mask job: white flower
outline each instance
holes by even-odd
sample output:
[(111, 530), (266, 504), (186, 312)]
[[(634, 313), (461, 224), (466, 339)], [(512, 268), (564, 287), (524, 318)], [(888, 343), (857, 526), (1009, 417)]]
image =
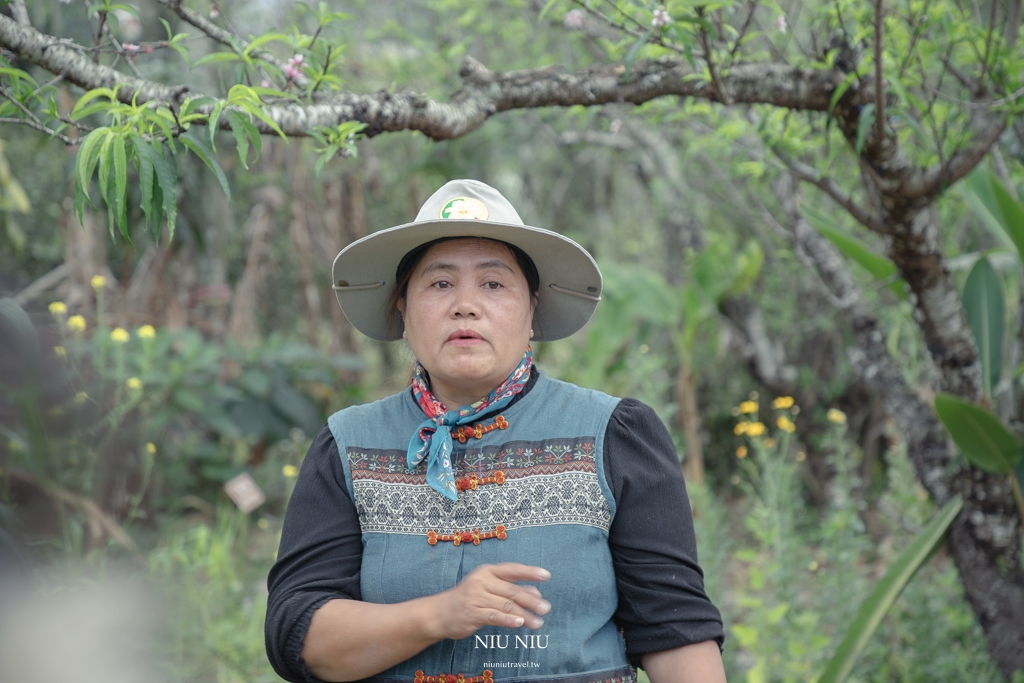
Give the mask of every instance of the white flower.
[(569, 30), (581, 30), (584, 25), (584, 12), (580, 9), (573, 9), (566, 13), (563, 18), (563, 27)]
[(655, 28), (660, 28), (669, 25), (672, 21), (671, 17), (664, 6), (663, 4), (654, 11), (651, 22), (651, 26)]
[(785, 16), (781, 15), (777, 18), (776, 22), (777, 30), (784, 35), (787, 31), (787, 22)]
[(615, 135), (620, 132), (623, 125), (621, 119), (614, 119), (609, 125), (609, 134)]

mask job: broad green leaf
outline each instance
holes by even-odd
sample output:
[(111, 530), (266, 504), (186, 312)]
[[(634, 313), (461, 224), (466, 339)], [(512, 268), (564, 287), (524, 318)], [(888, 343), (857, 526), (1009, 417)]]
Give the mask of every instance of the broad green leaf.
[(267, 34), (264, 34), (256, 38), (248, 44), (243, 52), (244, 56), (248, 56), (255, 50), (270, 42), (281, 42), (290, 43), (290, 39), (287, 35), (279, 33), (271, 33)]
[[(895, 277), (897, 273), (897, 267), (891, 260), (875, 252), (867, 245), (857, 238), (845, 232), (827, 215), (805, 204), (800, 207), (801, 211), (808, 220), (821, 234), (832, 242), (843, 254), (863, 267), (874, 277), (879, 280), (887, 280)], [(902, 280), (897, 280), (890, 285), (890, 289), (904, 300), (907, 296)]]
[(1007, 247), (1012, 247), (1017, 250), (1019, 254), (1023, 253), (1011, 237), (1005, 226), (1005, 221), (993, 188), (989, 172), (984, 167), (979, 166), (967, 176), (961, 186), (963, 193), (985, 227)]
[(851, 86), (858, 77), (858, 73), (856, 71), (847, 75), (846, 79), (839, 85), (833, 93), (829, 103), (827, 111), (830, 115), (838, 102)]
[(983, 470), (998, 474), (1009, 474), (1021, 458), (1021, 445), (996, 416), (984, 409), (947, 393), (939, 393), (935, 399), (935, 409), (938, 416), (965, 457), (970, 463)]
[(100, 193), (104, 200), (109, 203), (108, 198), (109, 196), (108, 191), (109, 179), (111, 174), (112, 158), (112, 154), (111, 150), (113, 143), (113, 139), (118, 136), (111, 131), (104, 139), (98, 155), (99, 168), (98, 175)]
[(964, 287), (962, 298), (968, 321), (978, 349), (982, 365), (984, 396), (991, 398), (993, 389), (998, 383), (1001, 372), (1005, 306), (1001, 280), (989, 262), (988, 257), (982, 257), (976, 263), (969, 274)]
[(1013, 242), (1022, 261), (1024, 261), (1024, 206), (1008, 192), (1000, 180), (993, 175), (990, 180), (997, 204), (1000, 210), (1002, 219), (1002, 226)]
[(866, 600), (862, 603), (854, 620), (817, 683), (840, 683), (846, 679), (871, 636), (900, 593), (942, 540), (948, 528), (962, 508), (962, 501), (958, 496), (949, 502), (915, 538), (878, 582)]
[(181, 142), (198, 156), (210, 169), (215, 175), (229, 201), (231, 198), (230, 188), (226, 177), (215, 157), (215, 153), (207, 146), (206, 142), (198, 138), (192, 137), (189, 133), (180, 137)]
[(634, 42), (628, 51), (624, 59), (624, 71), (622, 80), (627, 82), (630, 77), (633, 66), (637, 58), (639, 51), (649, 39), (652, 33), (652, 29), (649, 29)]
[(113, 103), (116, 99), (116, 91), (108, 88), (98, 88), (86, 92), (77, 102), (70, 115), (71, 120), (76, 120), (82, 116), (81, 111), (89, 102), (98, 97), (106, 97)]
[[(95, 130), (88, 134), (79, 149), (76, 158), (76, 191), (80, 189), (84, 199), (89, 201), (90, 205), (95, 207), (88, 195), (90, 182), (95, 169), (102, 143), (111, 132), (109, 128), (103, 127)], [(81, 217), (81, 210), (76, 208), (76, 213)]]

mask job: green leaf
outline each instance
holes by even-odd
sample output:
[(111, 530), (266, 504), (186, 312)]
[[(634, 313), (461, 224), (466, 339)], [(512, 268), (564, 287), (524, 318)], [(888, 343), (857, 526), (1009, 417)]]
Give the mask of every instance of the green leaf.
[(543, 19), (551, 9), (559, 0), (548, 0), (543, 7), (538, 15), (538, 21), (544, 20)]
[(1015, 248), (1021, 253), (1020, 249), (1010, 235), (1005, 226), (1005, 221), (993, 188), (990, 175), (986, 168), (979, 166), (966, 177), (964, 182), (960, 187), (972, 208), (978, 216), (984, 226), (1006, 246)]
[(231, 127), (232, 133), (235, 139), (239, 157), (244, 168), (248, 171), (247, 159), (249, 144), (246, 134), (246, 128), (242, 120), (243, 117), (238, 113), (234, 111), (229, 111), (226, 115)]
[(992, 267), (987, 257), (982, 257), (976, 263), (969, 274), (964, 287), (962, 298), (968, 321), (978, 349), (982, 365), (984, 396), (991, 398), (993, 389), (998, 383), (1001, 372), (1005, 306), (1002, 283), (998, 275)]
[(847, 75), (846, 79), (839, 85), (833, 93), (829, 103), (827, 111), (830, 116), (834, 108), (838, 102), (851, 86), (858, 76), (856, 71)]
[(1024, 263), (1024, 205), (1013, 197), (998, 178), (990, 176), (992, 189), (1002, 217), (1002, 226), (1013, 242), (1017, 249), (1019, 256)]
[(290, 39), (287, 35), (279, 33), (271, 33), (267, 34), (264, 34), (256, 38), (248, 44), (243, 52), (243, 55), (248, 56), (255, 50), (270, 42), (281, 42), (290, 43)]
[(939, 393), (935, 399), (935, 409), (938, 416), (965, 457), (971, 464), (990, 473), (1007, 474), (1011, 472), (1021, 456), (1021, 443), (1006, 429), (998, 418), (986, 410), (947, 393)]
[(112, 136), (112, 153), (114, 180), (113, 193), (113, 210), (118, 222), (121, 233), (128, 244), (132, 243), (129, 235), (126, 214), (127, 190), (127, 160), (125, 139), (124, 135), (118, 134)]
[(214, 106), (212, 111), (209, 116), (207, 126), (209, 137), (209, 143), (211, 150), (215, 150), (215, 137), (218, 130), (218, 122), (226, 104), (224, 100), (218, 100)]
[(635, 41), (628, 51), (624, 59), (624, 66), (625, 68), (622, 81), (628, 81), (639, 51), (642, 47), (649, 39), (652, 34), (652, 29), (649, 29)]
[(858, 120), (855, 149), (856, 155), (860, 155), (864, 147), (867, 135), (875, 120), (875, 103), (869, 103), (863, 107), (859, 115)]
[[(863, 267), (874, 277), (879, 280), (887, 280), (895, 277), (897, 273), (897, 267), (891, 260), (875, 252), (865, 243), (841, 229), (830, 217), (806, 204), (802, 204), (800, 209), (803, 214), (814, 227), (824, 236), (828, 239), (845, 255)], [(890, 285), (890, 289), (901, 298), (906, 299), (906, 294), (902, 280), (898, 280)]]
[(214, 52), (203, 57), (195, 61), (191, 64), (192, 68), (200, 66), (204, 64), (228, 62), (237, 62), (243, 60), (240, 56), (233, 52)]
[(109, 106), (113, 106), (116, 99), (116, 95), (114, 90), (107, 88), (98, 88), (86, 92), (77, 102), (70, 115), (71, 120), (76, 120), (84, 115), (81, 112), (84, 107), (95, 98), (100, 97), (107, 97), (110, 101)]
[(181, 142), (200, 158), (210, 169), (215, 175), (229, 201), (231, 198), (230, 188), (226, 177), (215, 157), (215, 153), (206, 145), (205, 141), (191, 136), (191, 134), (187, 134), (180, 137)]
[[(91, 181), (98, 159), (98, 155), (102, 145), (100, 144), (111, 132), (109, 128), (103, 126), (91, 132), (83, 141), (78, 151), (76, 158), (76, 214), (81, 218), (84, 201), (79, 205), (79, 199), (86, 201), (95, 208), (88, 194)], [(77, 195), (79, 190), (83, 193), (80, 199)]]
[(132, 136), (132, 143), (136, 156), (139, 173), (139, 180), (142, 197), (140, 205), (147, 219), (147, 223), (152, 221), (151, 212), (153, 208), (153, 189), (155, 173), (153, 157), (153, 152), (148, 143), (140, 136)]
[(153, 148), (155, 152), (153, 156), (155, 170), (162, 200), (162, 208), (168, 222), (169, 240), (173, 239), (176, 222), (177, 174), (176, 162), (173, 153), (160, 144), (156, 144)]
[(109, 205), (108, 197), (109, 197), (108, 191), (109, 179), (111, 173), (112, 157), (111, 148), (113, 144), (113, 139), (118, 136), (111, 131), (104, 139), (98, 155), (99, 169), (99, 176), (98, 174), (100, 194)]
[(959, 496), (949, 502), (915, 538), (903, 553), (895, 560), (886, 573), (878, 582), (866, 600), (862, 603), (854, 620), (817, 683), (840, 683), (846, 679), (871, 636), (900, 593), (942, 540), (948, 528), (962, 508), (962, 501)]

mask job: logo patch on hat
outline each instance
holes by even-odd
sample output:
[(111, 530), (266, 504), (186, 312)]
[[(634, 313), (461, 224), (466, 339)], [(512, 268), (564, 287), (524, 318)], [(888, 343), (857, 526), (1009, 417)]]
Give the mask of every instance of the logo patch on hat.
[(477, 220), (485, 220), (489, 217), (489, 212), (485, 204), (478, 199), (466, 197), (459, 197), (449, 201), (444, 205), (439, 214), (439, 218), (446, 219)]

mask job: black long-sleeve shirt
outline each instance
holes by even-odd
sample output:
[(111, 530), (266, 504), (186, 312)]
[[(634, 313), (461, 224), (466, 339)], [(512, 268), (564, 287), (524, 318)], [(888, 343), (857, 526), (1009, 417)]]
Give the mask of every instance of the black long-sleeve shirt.
[[(634, 399), (622, 399), (611, 415), (604, 442), (605, 475), (616, 502), (616, 513), (608, 533), (619, 596), (614, 621), (624, 633), (627, 657), (635, 667), (642, 655), (709, 640), (723, 643), (724, 635), (720, 613), (705, 594), (688, 499), (674, 446), (664, 425), (651, 408)], [(315, 681), (300, 656), (313, 613), (331, 599), (360, 599), (361, 535), (357, 511), (347, 489), (339, 449), (329, 429), (325, 425), (314, 440), (303, 463), (286, 514), (278, 558), (269, 575), (269, 593), (265, 632), (268, 656), (276, 672), (288, 681)], [(524, 398), (535, 383), (536, 372), (514, 402)]]

